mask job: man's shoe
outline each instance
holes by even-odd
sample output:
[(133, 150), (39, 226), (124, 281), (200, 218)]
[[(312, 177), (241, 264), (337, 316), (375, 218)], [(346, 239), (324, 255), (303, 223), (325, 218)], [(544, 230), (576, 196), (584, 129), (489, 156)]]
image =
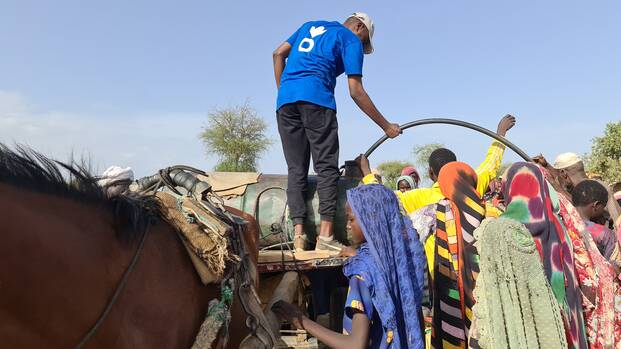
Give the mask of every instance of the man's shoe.
[(331, 240), (325, 240), (318, 237), (317, 242), (315, 248), (316, 251), (323, 250), (323, 251), (340, 252), (345, 246), (334, 238)]
[(294, 245), (294, 248), (296, 252), (304, 251), (306, 247), (307, 241), (307, 239), (306, 234), (296, 234), (294, 237), (293, 241)]

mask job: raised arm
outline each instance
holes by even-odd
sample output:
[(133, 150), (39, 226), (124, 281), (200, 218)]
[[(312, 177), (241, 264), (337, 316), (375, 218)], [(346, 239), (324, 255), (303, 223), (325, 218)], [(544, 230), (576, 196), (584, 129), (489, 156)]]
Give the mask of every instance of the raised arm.
[(362, 111), (381, 128), (382, 128), (388, 137), (393, 138), (397, 137), (402, 132), (398, 124), (391, 123), (381, 114), (372, 101), (365, 90), (362, 83), (362, 77), (358, 75), (350, 75), (348, 78), (348, 84), (351, 97)]
[[(479, 166), (476, 171), (478, 177), (477, 184), (477, 190), (481, 196), (485, 193), (489, 184), (492, 179), (496, 178), (498, 169), (500, 169), (505, 149), (505, 145), (497, 141), (493, 141), (488, 151), (484, 161)], [(497, 128), (497, 134), (501, 136), (505, 137), (508, 130), (509, 130), (516, 124), (516, 119), (513, 115), (507, 114), (500, 121)]]
[(288, 56), (291, 50), (291, 45), (287, 42), (283, 42), (273, 53), (273, 60), (274, 72), (276, 83), (277, 88), (279, 88), (281, 77), (285, 67), (285, 63)]

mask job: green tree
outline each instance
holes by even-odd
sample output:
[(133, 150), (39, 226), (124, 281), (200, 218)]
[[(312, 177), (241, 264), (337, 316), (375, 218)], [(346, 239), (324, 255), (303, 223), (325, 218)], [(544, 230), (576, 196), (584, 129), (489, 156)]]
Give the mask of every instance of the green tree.
[(257, 161), (262, 153), (266, 151), (272, 142), (265, 134), (268, 125), (247, 102), (240, 106), (214, 110), (208, 114), (208, 122), (199, 135), (206, 149), (208, 156), (213, 154), (219, 156), (219, 161), (213, 170), (229, 172), (253, 172), (257, 170)]
[(509, 162), (505, 162), (503, 163), (502, 163), (498, 171), (497, 172), (497, 177), (502, 177), (505, 172), (505, 171), (513, 165), (514, 164)]
[(404, 161), (387, 161), (379, 164), (377, 167), (381, 172), (384, 185), (393, 190), (396, 188), (396, 181), (398, 177), (400, 177), (402, 169), (408, 166), (412, 166), (412, 164), (408, 162)]
[(610, 184), (621, 181), (621, 122), (607, 123), (603, 137), (594, 137), (592, 145), (591, 153), (587, 158), (586, 165), (589, 172), (595, 173), (601, 175), (604, 181)]

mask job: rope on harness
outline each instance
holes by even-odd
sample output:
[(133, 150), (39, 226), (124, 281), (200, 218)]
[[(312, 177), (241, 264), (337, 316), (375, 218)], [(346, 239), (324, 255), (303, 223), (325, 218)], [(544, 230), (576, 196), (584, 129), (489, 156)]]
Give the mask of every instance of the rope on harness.
[[(221, 300), (214, 299), (210, 301), (206, 318), (201, 326), (191, 349), (206, 349), (211, 348), (214, 341), (216, 340), (218, 333), (221, 329), (228, 332), (228, 325), (231, 319), (231, 311), (230, 311), (233, 295), (233, 289), (227, 285), (222, 285), (221, 290)], [(225, 328), (222, 327), (226, 324)]]

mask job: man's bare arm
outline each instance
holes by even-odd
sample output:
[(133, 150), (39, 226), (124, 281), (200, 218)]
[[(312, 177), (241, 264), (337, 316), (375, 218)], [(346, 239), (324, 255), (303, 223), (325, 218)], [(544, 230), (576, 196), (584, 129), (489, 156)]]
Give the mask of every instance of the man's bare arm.
[(403, 132), (397, 124), (390, 123), (378, 110), (364, 89), (361, 76), (348, 76), (348, 84), (351, 97), (362, 111), (366, 114), (381, 128), (382, 128), (388, 137), (394, 138)]
[(291, 45), (287, 42), (283, 42), (273, 53), (273, 58), (274, 72), (276, 83), (277, 88), (279, 88), (281, 77), (285, 67), (285, 62), (291, 50)]

